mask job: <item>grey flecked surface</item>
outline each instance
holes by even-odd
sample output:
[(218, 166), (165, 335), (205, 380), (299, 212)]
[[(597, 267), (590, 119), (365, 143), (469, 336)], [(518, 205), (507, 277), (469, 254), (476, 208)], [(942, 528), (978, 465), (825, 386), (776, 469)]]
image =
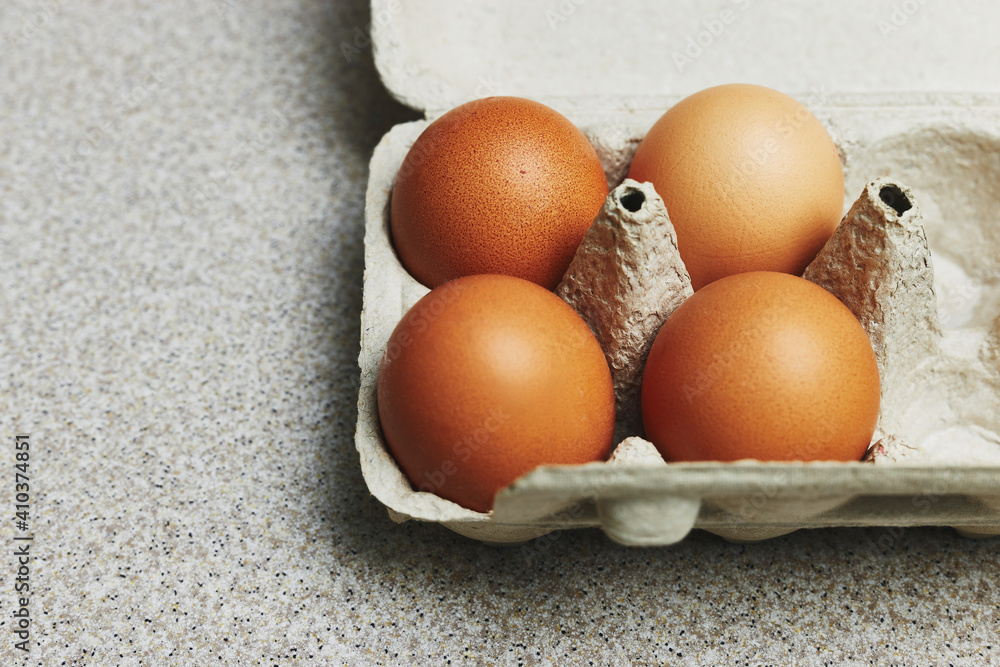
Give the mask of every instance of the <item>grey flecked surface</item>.
[(13, 435), (31, 432), (34, 551), (31, 576), (32, 640), (27, 658), (12, 648), (13, 556), (0, 560), (0, 663), (41, 665), (370, 664), (984, 664), (1000, 662), (1000, 543), (962, 539), (946, 529), (806, 531), (757, 545), (739, 546), (699, 533), (674, 548), (625, 550), (593, 531), (560, 533), (518, 550), (483, 546), (433, 525), (394, 525), (364, 487), (353, 443), (362, 268), (362, 203), (368, 157), (381, 134), (413, 115), (392, 103), (376, 77), (368, 48), (346, 61), (339, 45), (369, 21), (364, 2), (84, 2), (5, 2), (0, 9), (0, 337), (3, 550), (12, 552)]

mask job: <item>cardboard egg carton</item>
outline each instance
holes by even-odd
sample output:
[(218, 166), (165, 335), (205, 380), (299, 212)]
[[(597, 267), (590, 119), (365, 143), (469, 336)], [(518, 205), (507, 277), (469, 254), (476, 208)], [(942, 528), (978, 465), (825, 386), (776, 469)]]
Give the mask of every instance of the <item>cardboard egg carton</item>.
[[(622, 183), (635, 148), (654, 121), (683, 94), (587, 95), (548, 98), (533, 93), (533, 81), (520, 82), (521, 90), (477, 90), (465, 70), (472, 55), (447, 66), (438, 56), (412, 57), (430, 22), (440, 22), (438, 30), (457, 31), (482, 13), (510, 16), (529, 9), (504, 3), (464, 10), (477, 16), (454, 15), (451, 5), (431, 1), (416, 9), (386, 1), (374, 1), (372, 34), (379, 70), (391, 91), (430, 119), (396, 126), (381, 140), (372, 157), (366, 201), (364, 310), (362, 314), (357, 442), (365, 481), (395, 521), (432, 520), (466, 536), (492, 543), (535, 542), (543, 546), (548, 532), (570, 528), (599, 526), (614, 540), (631, 545), (664, 545), (681, 539), (694, 527), (734, 540), (762, 539), (809, 527), (946, 525), (971, 535), (1000, 534), (1000, 253), (1000, 95), (931, 93), (798, 95), (831, 131), (845, 167), (845, 220), (804, 276), (838, 295), (863, 323), (877, 352), (883, 385), (882, 411), (874, 443), (865, 463), (665, 463), (653, 446), (643, 439), (634, 401), (652, 321), (666, 317), (687, 294), (672, 254), (670, 218), (650, 185)], [(638, 337), (636, 322), (615, 322), (584, 312), (615, 369), (620, 441), (608, 462), (537, 468), (498, 494), (493, 512), (482, 514), (413, 488), (389, 454), (380, 432), (375, 395), (379, 363), (390, 333), (409, 307), (429, 290), (406, 273), (393, 252), (389, 230), (389, 198), (405, 154), (429, 121), (463, 100), (462, 83), (468, 81), (464, 99), (495, 93), (531, 96), (564, 112), (594, 143), (613, 190), (598, 220), (603, 230), (599, 243), (614, 243), (627, 253), (632, 242), (668, 244), (659, 262), (648, 263), (640, 282), (650, 290), (606, 289), (608, 299), (631, 300), (652, 317)], [(596, 30), (584, 16), (571, 15), (570, 37)], [(559, 292), (572, 303), (569, 274)], [(549, 30), (543, 14), (536, 31)], [(794, 94), (794, 88), (761, 81)], [(677, 280), (655, 280), (672, 272)], [(652, 221), (663, 229), (644, 228)]]

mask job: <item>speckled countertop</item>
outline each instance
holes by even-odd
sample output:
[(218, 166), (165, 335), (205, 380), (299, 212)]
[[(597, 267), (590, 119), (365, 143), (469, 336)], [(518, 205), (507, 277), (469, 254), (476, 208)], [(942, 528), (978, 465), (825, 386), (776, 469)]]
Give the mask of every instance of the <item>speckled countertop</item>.
[[(363, 199), (368, 157), (383, 132), (414, 115), (392, 102), (376, 77), (369, 48), (347, 61), (339, 45), (369, 21), (366, 3), (244, 0), (97, 3), (23, 0), (0, 7), (0, 408), (3, 568), (0, 590), (0, 663), (41, 665), (532, 664), (862, 664), (979, 665), (1000, 662), (1000, 563), (997, 540), (971, 541), (944, 529), (805, 531), (764, 543), (740, 547), (699, 532), (673, 548), (626, 549), (595, 531), (563, 532), (532, 557), (472, 542), (435, 525), (394, 524), (365, 488), (353, 443), (362, 273)], [(14, 649), (15, 592), (14, 437), (31, 433), (30, 653)]]

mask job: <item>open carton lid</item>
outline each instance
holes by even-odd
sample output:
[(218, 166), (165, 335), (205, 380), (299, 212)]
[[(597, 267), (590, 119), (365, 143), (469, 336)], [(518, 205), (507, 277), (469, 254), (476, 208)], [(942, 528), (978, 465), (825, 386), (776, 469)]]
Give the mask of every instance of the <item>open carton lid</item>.
[(721, 83), (748, 82), (768, 86), (803, 99), (815, 94), (968, 93), (1000, 94), (999, 4), (978, 0), (938, 4), (924, 0), (846, 0), (818, 3), (803, 0), (719, 0), (709, 3), (687, 0), (604, 3), (582, 0), (519, 0), (460, 2), (453, 0), (372, 0), (372, 30), (376, 65), (387, 88), (403, 103), (433, 118), (467, 100), (494, 95), (515, 95), (542, 101), (572, 117), (574, 109), (620, 109), (658, 104), (657, 99), (681, 97)]

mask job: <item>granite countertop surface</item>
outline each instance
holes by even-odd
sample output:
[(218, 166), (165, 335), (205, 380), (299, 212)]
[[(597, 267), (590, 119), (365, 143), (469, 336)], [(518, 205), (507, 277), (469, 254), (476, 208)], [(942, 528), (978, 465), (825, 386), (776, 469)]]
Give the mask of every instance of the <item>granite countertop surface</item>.
[[(983, 665), (1000, 663), (1000, 567), (997, 540), (964, 539), (948, 529), (853, 529), (803, 531), (762, 543), (740, 546), (699, 531), (673, 547), (636, 549), (617, 546), (596, 529), (557, 533), (538, 548), (526, 550), (486, 546), (427, 523), (394, 524), (365, 487), (353, 442), (363, 265), (363, 200), (370, 152), (389, 127), (418, 117), (392, 100), (375, 74), (370, 47), (343, 50), (371, 20), (366, 2), (230, 0), (202, 2), (19, 0), (0, 7), (0, 437), (1, 503), (0, 663), (7, 665), (426, 665), (811, 664)], [(15, 508), (15, 438), (30, 434), (30, 651), (15, 648), (18, 603)]]

